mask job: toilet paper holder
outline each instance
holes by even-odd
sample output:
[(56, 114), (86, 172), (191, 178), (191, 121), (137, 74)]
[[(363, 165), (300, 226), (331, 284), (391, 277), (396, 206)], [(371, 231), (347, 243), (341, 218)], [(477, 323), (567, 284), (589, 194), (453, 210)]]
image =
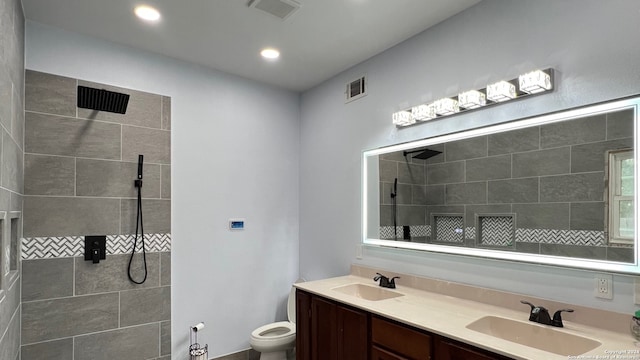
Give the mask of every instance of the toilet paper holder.
[(197, 336), (198, 332), (204, 328), (204, 321), (197, 324), (189, 327), (190, 337), (190, 343), (189, 350), (190, 360), (208, 360), (208, 344), (205, 344), (203, 348), (197, 341)]

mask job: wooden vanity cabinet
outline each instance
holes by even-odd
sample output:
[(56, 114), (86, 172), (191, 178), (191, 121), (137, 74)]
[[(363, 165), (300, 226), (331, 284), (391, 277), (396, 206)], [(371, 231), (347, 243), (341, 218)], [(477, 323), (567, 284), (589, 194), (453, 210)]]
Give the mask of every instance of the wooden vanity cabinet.
[(427, 360), (432, 358), (432, 336), (427, 333), (381, 317), (373, 315), (371, 322), (371, 339), (374, 349), (372, 359), (378, 360), (395, 359), (406, 359)]
[(481, 349), (462, 343), (443, 337), (437, 336), (434, 342), (434, 352), (436, 355), (436, 359), (441, 360), (509, 360), (510, 358)]
[(369, 327), (369, 314), (364, 311), (350, 307), (328, 299), (297, 290), (296, 303), (296, 327), (296, 356), (297, 360), (339, 360), (343, 359), (356, 360), (369, 360), (369, 347), (368, 335)]
[(296, 333), (296, 360), (463, 360), (506, 360), (510, 358), (425, 331), (358, 309), (298, 289), (296, 296)]

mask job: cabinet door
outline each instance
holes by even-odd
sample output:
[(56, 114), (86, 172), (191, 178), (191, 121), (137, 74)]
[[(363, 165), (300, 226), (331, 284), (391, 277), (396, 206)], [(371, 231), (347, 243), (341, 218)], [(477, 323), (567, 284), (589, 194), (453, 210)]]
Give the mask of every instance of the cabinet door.
[(431, 359), (432, 347), (432, 338), (430, 334), (377, 316), (372, 316), (371, 325), (371, 334), (373, 344), (381, 348), (385, 348), (394, 353), (409, 359), (422, 360), (427, 360)]
[(361, 360), (367, 360), (369, 347), (368, 338), (368, 315), (362, 311), (337, 305), (338, 335), (338, 359)]
[(493, 354), (484, 350), (478, 349), (472, 346), (459, 343), (444, 338), (440, 338), (436, 340), (435, 349), (435, 359), (440, 360), (504, 360), (509, 358), (496, 354)]
[(311, 321), (311, 360), (330, 360), (337, 359), (337, 332), (338, 326), (337, 322), (336, 305), (332, 302), (316, 296), (311, 297), (312, 310)]
[(409, 360), (396, 354), (375, 346), (372, 347), (371, 356), (371, 360)]
[(300, 290), (296, 290), (296, 354), (297, 360), (311, 360), (311, 295)]

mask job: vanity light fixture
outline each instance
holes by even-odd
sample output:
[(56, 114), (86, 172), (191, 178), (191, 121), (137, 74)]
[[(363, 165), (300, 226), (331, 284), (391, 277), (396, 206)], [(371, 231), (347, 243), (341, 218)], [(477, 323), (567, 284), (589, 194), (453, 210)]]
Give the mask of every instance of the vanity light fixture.
[(458, 96), (458, 102), (460, 107), (467, 109), (472, 109), (481, 107), (486, 105), (486, 94), (477, 90), (471, 90), (460, 93)]
[(418, 105), (394, 113), (392, 117), (393, 124), (399, 127), (407, 126), (428, 120), (436, 119), (503, 103), (510, 100), (525, 98), (543, 93), (549, 92), (553, 89), (554, 73), (552, 68), (531, 71), (511, 80), (492, 83), (481, 89), (464, 91), (455, 96), (440, 99), (430, 103)]
[(424, 121), (436, 118), (435, 108), (433, 104), (426, 105), (426, 104), (416, 106), (412, 107), (411, 112), (414, 119), (418, 121)]
[(492, 84), (487, 85), (486, 92), (487, 90), (487, 98), (492, 101), (497, 102), (501, 102), (510, 100), (516, 98), (516, 86), (509, 82), (503, 80)]
[(458, 101), (451, 98), (444, 98), (437, 100), (433, 103), (434, 105), (436, 114), (441, 115), (448, 115), (456, 113), (460, 111), (459, 104), (458, 106)]
[(413, 117), (411, 112), (404, 110), (403, 111), (399, 111), (393, 114), (393, 123), (398, 126), (405, 126), (413, 124), (416, 122), (416, 119)]
[(160, 18), (160, 12), (156, 9), (150, 6), (146, 5), (140, 5), (136, 7), (135, 6), (134, 12), (137, 17), (143, 20), (150, 22), (155, 22), (159, 20)]
[(551, 79), (550, 75), (540, 70), (536, 70), (519, 76), (519, 87), (520, 91), (532, 94), (546, 91), (552, 89)]

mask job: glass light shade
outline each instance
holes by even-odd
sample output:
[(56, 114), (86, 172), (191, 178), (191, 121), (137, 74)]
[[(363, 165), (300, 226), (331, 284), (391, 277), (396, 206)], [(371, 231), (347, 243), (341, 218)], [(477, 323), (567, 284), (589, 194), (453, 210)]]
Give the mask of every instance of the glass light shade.
[(435, 109), (436, 114), (443, 115), (448, 115), (459, 112), (459, 106), (458, 101), (450, 98), (443, 98), (434, 102), (433, 105)]
[(501, 102), (513, 99), (516, 97), (516, 89), (514, 85), (506, 81), (501, 81), (488, 85), (486, 89), (487, 95), (487, 99), (496, 102)]
[(552, 89), (551, 79), (550, 75), (540, 70), (536, 70), (519, 76), (519, 87), (521, 91), (532, 94), (541, 92), (546, 91)]
[(418, 121), (424, 121), (436, 118), (435, 108), (432, 104), (426, 105), (422, 104), (424, 105), (419, 105), (412, 108), (411, 111), (413, 118)]
[(414, 124), (416, 120), (415, 119), (409, 111), (401, 111), (394, 113), (392, 117), (393, 123), (394, 124), (398, 126), (405, 126), (409, 125)]
[(458, 100), (459, 106), (463, 108), (470, 109), (481, 107), (486, 105), (486, 95), (478, 90), (473, 90), (463, 92), (458, 95)]

